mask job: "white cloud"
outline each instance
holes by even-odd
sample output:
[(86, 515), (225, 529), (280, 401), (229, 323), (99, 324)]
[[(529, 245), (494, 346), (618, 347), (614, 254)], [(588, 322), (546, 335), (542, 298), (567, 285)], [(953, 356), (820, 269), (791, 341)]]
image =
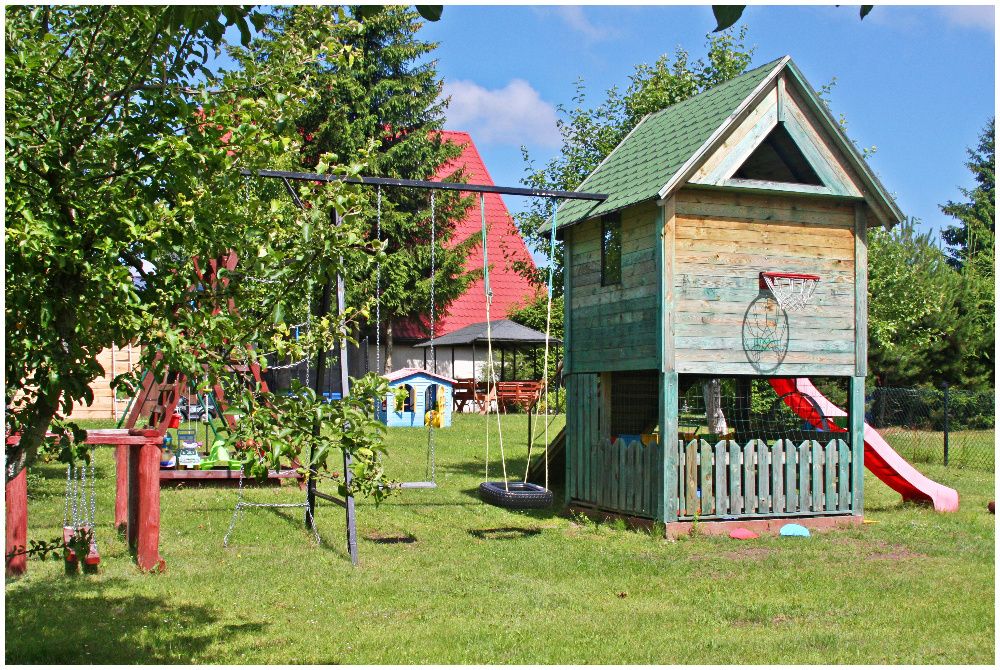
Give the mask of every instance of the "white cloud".
[(558, 147), (560, 139), (556, 124), (557, 115), (553, 105), (541, 99), (537, 91), (526, 81), (514, 78), (503, 88), (489, 90), (469, 80), (456, 80), (444, 83), (443, 96), (452, 98), (446, 113), (448, 129), (469, 131), (476, 142), (518, 145), (535, 144), (547, 147)]
[(977, 28), (991, 30), (995, 30), (995, 8), (991, 5), (981, 5), (967, 6), (942, 6), (939, 10), (947, 22), (956, 27), (969, 28)]
[(589, 40), (594, 42), (608, 39), (618, 35), (618, 31), (606, 25), (596, 25), (592, 23), (585, 13), (583, 7), (575, 5), (563, 5), (552, 7), (534, 7), (536, 14), (543, 17), (554, 16), (569, 28)]

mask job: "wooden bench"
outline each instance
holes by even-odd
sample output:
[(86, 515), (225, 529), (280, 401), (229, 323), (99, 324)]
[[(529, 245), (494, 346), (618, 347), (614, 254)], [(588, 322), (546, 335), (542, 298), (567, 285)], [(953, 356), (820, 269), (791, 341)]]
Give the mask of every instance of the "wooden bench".
[(496, 391), (498, 404), (505, 412), (510, 405), (518, 406), (527, 411), (534, 407), (540, 398), (543, 385), (541, 381), (527, 380), (519, 381), (497, 382)]

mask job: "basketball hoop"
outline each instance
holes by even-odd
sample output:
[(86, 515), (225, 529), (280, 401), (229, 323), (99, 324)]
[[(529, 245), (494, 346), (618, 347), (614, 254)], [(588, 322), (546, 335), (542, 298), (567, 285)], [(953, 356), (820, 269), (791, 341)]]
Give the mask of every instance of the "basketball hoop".
[(759, 287), (770, 291), (780, 306), (786, 311), (795, 311), (807, 306), (814, 295), (820, 276), (812, 274), (766, 271), (759, 274)]

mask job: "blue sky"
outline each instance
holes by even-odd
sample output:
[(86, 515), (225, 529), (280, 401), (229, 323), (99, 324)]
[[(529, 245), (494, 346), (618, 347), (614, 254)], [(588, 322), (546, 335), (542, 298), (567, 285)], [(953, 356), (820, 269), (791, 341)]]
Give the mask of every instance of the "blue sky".
[[(790, 54), (816, 89), (836, 78), (831, 100), (834, 116), (846, 115), (849, 135), (862, 147), (878, 147), (870, 162), (906, 214), (922, 219), (925, 228), (936, 230), (952, 221), (940, 213), (937, 205), (960, 197), (959, 186), (972, 186), (965, 153), (995, 110), (995, 23), (993, 6), (879, 6), (862, 22), (856, 6), (749, 6), (742, 17), (748, 26), (747, 44), (756, 46), (754, 66)], [(633, 67), (683, 46), (695, 59), (704, 55), (706, 35), (715, 25), (710, 6), (446, 6), (441, 21), (427, 24), (421, 37), (441, 43), (436, 53), (439, 73), (452, 97), (448, 128), (470, 131), (496, 184), (518, 185), (526, 168), (519, 149), (523, 143), (539, 165), (557, 152), (556, 104), (571, 104), (575, 79), (584, 78), (592, 105), (598, 103), (609, 86), (626, 87)], [(508, 206), (515, 211), (527, 206), (523, 198), (507, 198)]]

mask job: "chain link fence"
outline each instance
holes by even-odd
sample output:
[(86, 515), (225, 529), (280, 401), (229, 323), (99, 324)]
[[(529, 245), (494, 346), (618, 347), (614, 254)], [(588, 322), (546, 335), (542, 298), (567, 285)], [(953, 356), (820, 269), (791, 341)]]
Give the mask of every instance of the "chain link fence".
[(875, 388), (866, 396), (866, 419), (900, 455), (913, 463), (928, 463), (995, 471), (995, 391), (975, 391), (947, 388)]

